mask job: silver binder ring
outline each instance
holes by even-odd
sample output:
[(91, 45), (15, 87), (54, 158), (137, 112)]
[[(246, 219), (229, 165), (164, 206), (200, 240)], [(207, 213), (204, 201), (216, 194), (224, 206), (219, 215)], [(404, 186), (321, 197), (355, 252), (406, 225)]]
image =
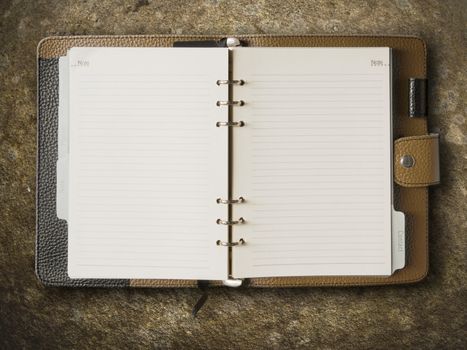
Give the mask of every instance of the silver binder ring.
[(246, 103), (242, 100), (236, 100), (234, 101), (217, 101), (216, 104), (218, 106), (242, 106)]
[(241, 79), (239, 80), (217, 80), (216, 83), (218, 85), (244, 85), (245, 83), (245, 81)]
[(216, 222), (217, 224), (222, 225), (226, 225), (230, 226), (233, 225), (242, 224), (246, 221), (242, 218), (244, 217), (241, 217), (237, 220), (227, 220), (217, 219)]
[(227, 242), (225, 241), (217, 240), (216, 243), (218, 246), (231, 247), (242, 245), (246, 243), (244, 239), (242, 238), (240, 238), (238, 242)]
[(217, 198), (216, 201), (219, 204), (235, 204), (242, 203), (246, 200), (242, 197), (237, 198), (239, 199), (227, 199)]
[(241, 121), (237, 122), (216, 122), (216, 126), (218, 127), (225, 126), (231, 127), (235, 126), (242, 127), (245, 125), (245, 122)]

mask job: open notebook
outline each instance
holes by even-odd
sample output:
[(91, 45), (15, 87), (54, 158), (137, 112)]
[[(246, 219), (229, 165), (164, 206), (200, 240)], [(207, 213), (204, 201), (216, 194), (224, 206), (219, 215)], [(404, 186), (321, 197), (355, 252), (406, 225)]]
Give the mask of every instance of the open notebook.
[(404, 215), (393, 210), (392, 187), (391, 49), (387, 48), (238, 48), (72, 48), (60, 59), (59, 158), (57, 165), (57, 215), (68, 221), (68, 273), (71, 278), (191, 279), (224, 280), (231, 278), (286, 276), (390, 275), (405, 264), (403, 241)]

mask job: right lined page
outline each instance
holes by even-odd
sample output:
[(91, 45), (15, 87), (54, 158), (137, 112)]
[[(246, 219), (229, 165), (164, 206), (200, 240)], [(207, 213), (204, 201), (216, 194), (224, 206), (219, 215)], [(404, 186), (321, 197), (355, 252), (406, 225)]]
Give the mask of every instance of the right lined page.
[(234, 79), (245, 79), (245, 85), (234, 87), (234, 100), (244, 100), (244, 106), (234, 108), (234, 120), (246, 122), (244, 127), (233, 129), (233, 195), (245, 197), (245, 202), (233, 206), (233, 219), (244, 217), (245, 223), (233, 227), (233, 240), (244, 239), (246, 244), (233, 248), (233, 276), (237, 278), (283, 276), (354, 275), (391, 275), (391, 195), (392, 191), (391, 74), (391, 52), (389, 48), (235, 48), (233, 52)]

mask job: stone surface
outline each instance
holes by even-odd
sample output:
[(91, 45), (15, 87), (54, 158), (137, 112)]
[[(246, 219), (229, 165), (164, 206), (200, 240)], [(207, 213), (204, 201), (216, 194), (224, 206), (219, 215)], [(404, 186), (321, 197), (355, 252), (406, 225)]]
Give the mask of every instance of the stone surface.
[[(196, 0), (190, 1), (112, 0), (34, 0), (1, 0), (0, 5), (0, 343), (0, 349), (35, 348), (295, 348), (464, 348), (467, 334), (466, 254), (467, 250), (466, 185), (467, 128), (465, 116), (466, 87), (465, 35), (466, 1), (415, 1), (407, 0), (385, 1), (298, 1), (286, 0), (236, 1)], [(165, 34), (169, 33), (185, 34), (254, 33), (293, 34), (313, 33), (348, 34), (406, 34), (419, 35), (427, 40), (429, 48), (430, 104), (430, 129), (442, 132), (442, 185), (431, 190), (430, 274), (425, 282), (413, 286), (362, 288), (335, 288), (243, 290), (215, 289), (196, 320), (188, 313), (200, 294), (196, 289), (154, 290), (56, 289), (42, 287), (34, 275), (36, 114), (36, 71), (35, 48), (41, 38), (51, 35), (87, 34)]]

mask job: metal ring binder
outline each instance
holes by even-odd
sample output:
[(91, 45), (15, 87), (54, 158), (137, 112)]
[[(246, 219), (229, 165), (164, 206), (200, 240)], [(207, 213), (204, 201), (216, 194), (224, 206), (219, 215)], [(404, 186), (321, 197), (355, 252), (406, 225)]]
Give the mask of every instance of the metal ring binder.
[(244, 85), (245, 83), (245, 81), (241, 79), (239, 80), (217, 80), (216, 84), (219, 85), (235, 85), (233, 84), (240, 85)]
[(227, 199), (217, 198), (216, 201), (217, 203), (222, 204), (235, 204), (242, 203), (246, 200), (242, 197), (237, 198), (239, 199)]
[(235, 126), (242, 127), (246, 124), (242, 121), (238, 121), (240, 122), (217, 122), (216, 125), (217, 127), (226, 126), (231, 127)]
[(232, 106), (239, 105), (237, 106), (242, 106), (246, 103), (242, 100), (235, 100), (231, 101), (217, 101), (216, 104), (218, 106)]
[(217, 224), (222, 225), (226, 225), (230, 226), (233, 225), (242, 224), (246, 221), (242, 218), (244, 217), (241, 217), (237, 220), (227, 220), (217, 219), (216, 222)]
[(239, 241), (235, 242), (229, 242), (218, 240), (216, 242), (217, 245), (227, 247), (232, 247), (242, 245), (246, 243), (244, 239), (242, 238), (240, 238)]
[[(229, 116), (228, 121), (220, 121), (216, 122), (216, 126), (219, 127), (223, 126), (232, 127), (236, 126), (241, 127), (245, 126), (245, 121), (237, 121), (239, 122), (232, 121), (232, 114), (233, 106), (242, 106), (246, 103), (242, 100), (231, 100), (233, 85), (243, 85), (245, 80), (235, 80), (230, 79), (226, 80), (217, 80), (216, 85), (228, 85), (229, 89), (229, 100), (225, 101), (216, 101), (216, 106), (227, 106), (229, 110)], [(241, 217), (236, 220), (231, 220), (231, 214), (229, 210), (229, 216), (227, 220), (217, 219), (216, 222), (219, 225), (225, 225), (229, 227), (228, 232), (229, 232), (228, 241), (217, 240), (216, 243), (219, 246), (223, 246), (229, 248), (245, 244), (244, 238), (240, 238), (237, 242), (232, 242), (231, 234), (232, 230), (231, 226), (245, 223), (244, 217)], [(227, 198), (229, 199), (216, 198), (216, 203), (230, 205), (244, 202), (244, 197), (239, 197), (236, 199)], [(241, 285), (241, 281), (235, 281), (235, 286)], [(231, 253), (230, 248), (229, 250), (229, 256)], [(232, 133), (230, 129), (228, 133)]]

